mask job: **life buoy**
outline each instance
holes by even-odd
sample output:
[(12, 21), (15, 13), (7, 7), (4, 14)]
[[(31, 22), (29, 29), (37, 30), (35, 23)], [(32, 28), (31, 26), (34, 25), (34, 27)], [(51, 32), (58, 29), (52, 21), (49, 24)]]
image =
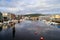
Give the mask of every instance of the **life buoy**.
[(44, 37), (42, 36), (41, 35), (40, 40), (44, 40)]

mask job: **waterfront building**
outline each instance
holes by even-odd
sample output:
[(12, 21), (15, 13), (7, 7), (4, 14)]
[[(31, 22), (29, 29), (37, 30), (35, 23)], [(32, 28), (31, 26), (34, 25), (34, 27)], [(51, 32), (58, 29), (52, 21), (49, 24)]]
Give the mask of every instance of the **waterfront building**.
[(57, 22), (60, 23), (60, 15), (53, 15), (52, 14), (51, 19), (53, 22)]

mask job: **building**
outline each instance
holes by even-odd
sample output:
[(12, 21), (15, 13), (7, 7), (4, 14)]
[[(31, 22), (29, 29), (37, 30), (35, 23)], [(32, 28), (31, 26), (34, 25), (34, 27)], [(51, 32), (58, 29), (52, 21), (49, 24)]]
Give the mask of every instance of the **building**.
[(11, 14), (11, 19), (16, 19), (16, 18), (15, 14)]
[(8, 20), (15, 19), (16, 18), (15, 14), (3, 12), (2, 15), (4, 19), (4, 20)]
[(51, 19), (52, 18), (60, 18), (60, 15), (52, 15)]
[(33, 17), (28, 18), (35, 21), (40, 19), (39, 18), (37, 15), (37, 17), (33, 16)]
[(29, 20), (29, 17), (25, 17), (24, 19)]
[(39, 16), (39, 20), (43, 20), (50, 21), (50, 16)]
[(8, 20), (8, 13), (4, 12), (2, 12), (3, 20), (6, 21)]
[(51, 18), (52, 21), (55, 22), (59, 22), (60, 24), (60, 15), (52, 15)]

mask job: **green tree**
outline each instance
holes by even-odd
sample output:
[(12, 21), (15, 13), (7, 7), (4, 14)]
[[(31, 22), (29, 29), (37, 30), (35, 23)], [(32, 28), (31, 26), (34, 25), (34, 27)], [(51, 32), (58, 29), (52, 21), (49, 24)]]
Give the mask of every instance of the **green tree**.
[(0, 21), (4, 20), (3, 19), (2, 13), (0, 11)]

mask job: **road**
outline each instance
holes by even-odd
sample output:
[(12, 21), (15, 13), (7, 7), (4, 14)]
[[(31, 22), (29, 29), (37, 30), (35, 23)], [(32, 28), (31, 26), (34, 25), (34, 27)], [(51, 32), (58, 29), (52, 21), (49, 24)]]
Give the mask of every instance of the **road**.
[(3, 40), (40, 40), (40, 37), (43, 36), (44, 38), (44, 40), (60, 40), (60, 28), (54, 26), (48, 25), (41, 21), (30, 21), (26, 20), (22, 22), (15, 25), (15, 27), (11, 28), (6, 28), (4, 29), (0, 28), (0, 39)]

